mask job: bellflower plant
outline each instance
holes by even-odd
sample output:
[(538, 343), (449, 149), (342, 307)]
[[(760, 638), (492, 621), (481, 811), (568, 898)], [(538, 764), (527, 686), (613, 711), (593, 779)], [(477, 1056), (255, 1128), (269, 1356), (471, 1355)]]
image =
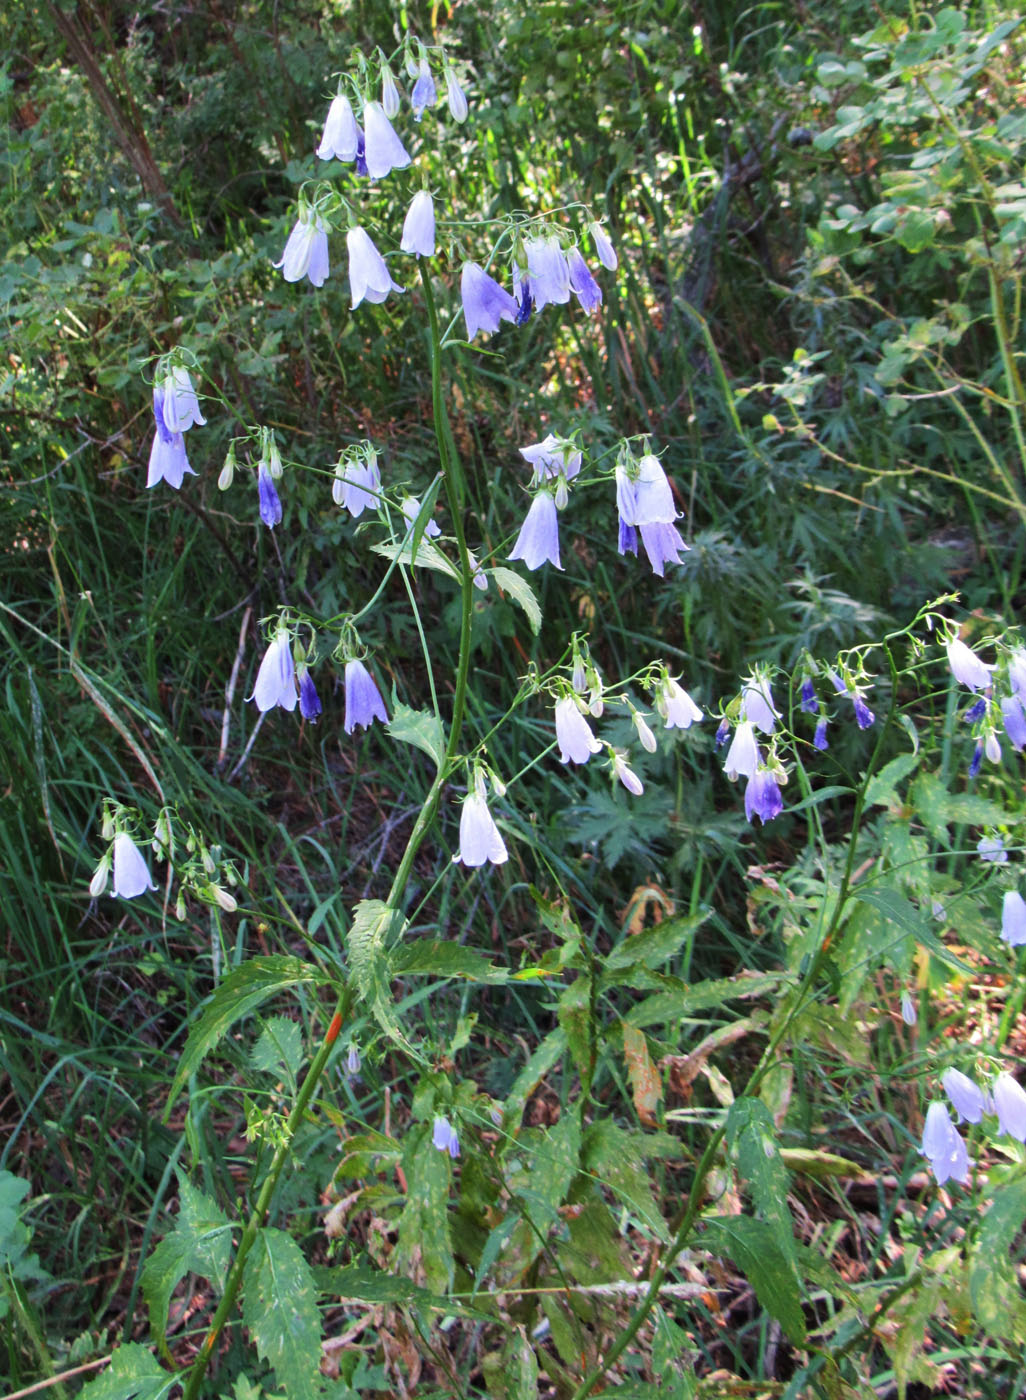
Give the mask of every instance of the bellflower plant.
[(500, 865), (508, 860), (508, 852), (502, 837), (491, 815), (484, 794), (473, 789), (463, 801), (460, 822), (460, 847), (453, 859), (474, 869), (488, 862)]
[(452, 1159), (457, 1159), (460, 1154), (460, 1150), (457, 1132), (444, 1116), (435, 1116), (433, 1124), (432, 1142), (434, 1147), (440, 1151), (447, 1152)]
[(950, 1178), (962, 1183), (967, 1182), (971, 1163), (965, 1145), (952, 1122), (946, 1108), (938, 1101), (930, 1105), (926, 1117), (921, 1148), (923, 1154), (928, 1158), (938, 1184), (942, 1185)]
[(960, 1071), (952, 1067), (945, 1070), (941, 1077), (941, 1083), (958, 1116), (959, 1121), (963, 1120), (972, 1123), (980, 1123), (985, 1109), (985, 1100), (983, 1092), (973, 1080)]
[(1026, 946), (1026, 902), (1018, 890), (1007, 890), (1003, 898), (1001, 939), (1013, 947)]
[(573, 480), (580, 472), (583, 454), (572, 439), (558, 437), (550, 433), (540, 442), (519, 449), (520, 455), (533, 466), (531, 485), (536, 486), (548, 481), (553, 481), (562, 476), (568, 481)]
[(574, 246), (566, 255), (571, 290), (586, 313), (590, 315), (602, 304), (603, 296), (601, 288), (591, 272), (578, 248)]
[(347, 245), (349, 256), (349, 275), (353, 310), (364, 300), (374, 303), (382, 303), (391, 291), (402, 293), (405, 289), (394, 281), (388, 271), (385, 261), (364, 229), (358, 225), (354, 225), (347, 232)]
[(991, 683), (991, 676), (994, 666), (985, 663), (964, 643), (956, 637), (952, 637), (945, 643), (945, 647), (949, 666), (956, 680), (973, 691), (987, 688)]
[[(197, 397), (188, 370), (179, 363), (168, 367), (164, 374), (162, 384), (161, 415), (169, 434), (184, 433), (197, 424), (204, 425), (207, 421), (202, 415)], [(156, 388), (155, 384), (155, 408), (156, 404)]]
[(261, 712), (265, 712), (277, 706), (290, 712), (295, 709), (298, 699), (291, 639), (288, 629), (282, 626), (278, 628), (262, 659), (250, 699), (254, 701)]
[(766, 734), (772, 733), (775, 728), (775, 721), (781, 717), (773, 702), (769, 679), (763, 676), (754, 675), (742, 686), (741, 699), (742, 713), (752, 724)]
[(326, 121), (322, 138), (315, 154), (322, 160), (336, 158), (345, 162), (355, 161), (360, 146), (361, 132), (348, 97), (340, 92), (332, 101)]
[(146, 486), (150, 489), (161, 481), (165, 481), (174, 489), (180, 489), (185, 474), (196, 474), (188, 462), (183, 433), (169, 433), (161, 421), (157, 428), (151, 448), (149, 459)]
[(740, 776), (745, 776), (751, 780), (757, 769), (760, 758), (752, 721), (745, 719), (738, 723), (724, 761), (724, 770), (728, 778), (733, 780)]
[(332, 488), (333, 501), (356, 518), (366, 509), (378, 511), (380, 504), (381, 478), (376, 452), (370, 447), (343, 454), (335, 469), (335, 478)]
[(131, 838), (124, 832), (119, 832), (114, 836), (113, 851), (113, 896), (130, 899), (157, 888), (152, 879), (145, 859)]
[(260, 518), (271, 529), (282, 520), (282, 504), (267, 462), (262, 458), (258, 464), (258, 486)]
[(420, 190), (413, 198), (405, 218), (400, 246), (402, 251), (412, 254), (427, 257), (433, 256), (435, 251), (435, 221), (434, 204), (431, 194), (425, 190)]
[(415, 121), (419, 122), (426, 108), (434, 105), (437, 99), (437, 92), (435, 82), (426, 56), (422, 55), (419, 61), (418, 74), (411, 95), (411, 100)]
[(394, 169), (406, 168), (412, 160), (391, 124), (380, 103), (370, 100), (364, 107), (364, 155), (368, 175), (374, 179), (383, 179)]
[(307, 276), (312, 285), (318, 288), (323, 285), (329, 274), (327, 226), (317, 210), (305, 206), (301, 203), (299, 217), (290, 235), (281, 259), (272, 266), (282, 269), (284, 279), (289, 282), (296, 282)]
[(993, 1105), (999, 1121), (999, 1132), (1008, 1134), (1020, 1142), (1026, 1142), (1026, 1093), (1015, 1079), (1009, 1073), (1002, 1073), (996, 1078), (992, 1090)]
[(461, 277), (461, 301), (466, 324), (468, 340), (473, 340), (480, 330), (492, 333), (498, 330), (501, 319), (512, 323), (517, 318), (517, 305), (512, 296), (475, 262), (467, 261), (463, 266)]
[(509, 556), (510, 561), (522, 560), (530, 571), (534, 571), (547, 561), (562, 571), (559, 552), (557, 504), (547, 490), (537, 492), (522, 526), (513, 550)]
[(556, 702), (554, 715), (557, 742), (560, 752), (560, 761), (564, 764), (570, 763), (581, 764), (587, 763), (591, 756), (601, 750), (602, 744), (594, 735), (574, 697), (567, 695)]
[(756, 816), (764, 824), (779, 815), (784, 808), (776, 775), (770, 769), (759, 767), (748, 779), (746, 786), (744, 800), (746, 818), (751, 824)]
[(345, 710), (344, 729), (347, 734), (352, 734), (357, 727), (369, 728), (375, 718), (387, 724), (388, 716), (382, 696), (371, 674), (360, 659), (349, 659), (345, 667)]
[(602, 226), (595, 221), (588, 224), (588, 231), (594, 245), (596, 254), (600, 263), (607, 269), (611, 271), (616, 271), (618, 264), (618, 258), (612, 243)]
[(656, 709), (663, 720), (665, 727), (687, 729), (694, 722), (703, 720), (703, 712), (686, 691), (665, 671), (656, 687), (654, 700)]

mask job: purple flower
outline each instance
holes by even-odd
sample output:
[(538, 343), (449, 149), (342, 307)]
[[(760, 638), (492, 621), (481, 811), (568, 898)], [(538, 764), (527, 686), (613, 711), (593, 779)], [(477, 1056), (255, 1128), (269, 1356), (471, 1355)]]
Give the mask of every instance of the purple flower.
[[(717, 727), (714, 738), (715, 745), (718, 749), (724, 744), (730, 735), (730, 724), (727, 718), (723, 717)], [(757, 756), (757, 747), (756, 749), (756, 758)]]
[(603, 297), (601, 288), (592, 274), (578, 248), (574, 247), (566, 255), (571, 290), (586, 313), (590, 315), (602, 303)]
[(174, 489), (180, 489), (186, 473), (195, 474), (188, 461), (182, 432), (168, 433), (166, 427), (158, 426), (151, 448), (146, 485), (149, 489), (164, 480)]
[(856, 689), (851, 695), (856, 721), (860, 730), (864, 730), (873, 725), (875, 721), (875, 715), (866, 704), (860, 693)]
[(473, 340), (480, 329), (492, 333), (498, 330), (501, 319), (512, 323), (517, 317), (517, 305), (513, 298), (488, 274), (476, 263), (469, 261), (463, 264), (461, 279), (461, 296), (468, 340)]
[[(421, 509), (421, 503), (418, 498), (407, 497), (402, 501), (401, 508), (409, 527), (414, 526)], [(423, 533), (427, 538), (436, 538), (441, 536), (441, 530), (437, 523), (429, 517)]]
[(593, 754), (601, 751), (602, 745), (591, 730), (575, 699), (571, 696), (567, 696), (556, 702), (554, 713), (557, 743), (560, 750), (560, 761), (565, 764), (571, 762), (578, 764), (585, 764)]
[[(206, 421), (200, 410), (199, 403), (188, 372), (183, 366), (175, 365), (167, 371), (160, 387), (162, 391), (161, 417), (169, 434), (183, 433), (196, 424), (204, 425)], [(157, 387), (155, 384), (154, 397), (155, 415), (157, 411)]]
[(306, 275), (314, 287), (321, 287), (329, 274), (327, 227), (320, 215), (312, 210), (304, 210), (295, 224), (287, 242), (281, 259), (272, 266), (282, 268), (284, 279), (289, 282), (299, 281)]
[(914, 1026), (917, 1021), (917, 1011), (915, 1001), (910, 993), (907, 989), (902, 991), (901, 996), (901, 1014), (903, 1022), (908, 1026)]
[(315, 724), (322, 712), (322, 706), (313, 680), (305, 666), (300, 669), (299, 678), (299, 706), (302, 717)]
[(1008, 655), (1008, 677), (1013, 691), (1022, 702), (1026, 703), (1026, 649), (1017, 648)]
[(1008, 855), (1003, 838), (999, 836), (984, 836), (976, 843), (976, 849), (981, 860), (989, 862), (1002, 864), (1008, 862)]
[(389, 273), (385, 261), (364, 229), (358, 225), (349, 229), (347, 236), (347, 246), (349, 254), (349, 275), (353, 310), (365, 299), (372, 303), (382, 303), (390, 291), (403, 292), (405, 288), (394, 282)]
[(639, 527), (671, 523), (678, 518), (669, 481), (658, 457), (651, 453), (645, 453), (637, 463), (637, 475), (633, 483), (634, 495), (634, 518), (625, 517), (629, 523)]
[(973, 1080), (955, 1068), (948, 1068), (941, 1077), (941, 1083), (958, 1116), (959, 1121), (965, 1120), (971, 1123), (980, 1123), (985, 1107), (985, 1100), (983, 1092)]
[(618, 264), (617, 255), (610, 239), (605, 231), (599, 223), (593, 222), (588, 225), (588, 231), (592, 239), (599, 262), (610, 271), (616, 271)]
[(368, 175), (374, 179), (381, 179), (387, 176), (392, 169), (402, 169), (410, 164), (411, 158), (393, 128), (380, 103), (371, 100), (364, 105), (364, 158), (366, 162)]
[(524, 246), (527, 262), (526, 270), (520, 265), (514, 271), (514, 293), (520, 288), (529, 292), (535, 311), (541, 311), (547, 303), (564, 304), (570, 300), (570, 275), (566, 257), (556, 237), (542, 237), (525, 240)]
[(995, 1080), (992, 1091), (993, 1103), (999, 1122), (999, 1131), (1008, 1134), (1021, 1142), (1026, 1142), (1026, 1093), (1015, 1079), (1009, 1073), (1002, 1073)]
[(261, 459), (258, 464), (258, 486), (260, 518), (271, 529), (282, 520), (282, 505), (275, 484), (265, 460)]
[(583, 456), (581, 451), (571, 439), (559, 438), (550, 433), (541, 442), (519, 449), (520, 453), (533, 467), (531, 485), (539, 485), (546, 481), (555, 480), (561, 475), (568, 481), (573, 480), (580, 472)]
[(644, 546), (653, 571), (657, 576), (664, 577), (664, 563), (678, 563), (680, 553), (689, 549), (676, 527), (668, 522), (640, 526), (641, 541)]
[(316, 151), (317, 156), (323, 160), (335, 158), (349, 163), (356, 158), (359, 146), (360, 130), (348, 98), (340, 93), (333, 100), (329, 109), (321, 142)]
[(1002, 699), (1000, 703), (1003, 725), (1007, 736), (1013, 747), (1017, 752), (1021, 752), (1026, 744), (1026, 716), (1021, 703), (1017, 696), (1012, 695)]
[(968, 777), (971, 779), (977, 777), (981, 769), (984, 749), (982, 743), (978, 742), (975, 746), (974, 752), (968, 770)]
[(945, 643), (949, 666), (956, 680), (973, 691), (986, 688), (991, 684), (990, 675), (995, 666), (983, 663), (975, 653), (958, 638), (953, 638)]
[(434, 256), (435, 248), (435, 216), (432, 195), (427, 190), (420, 190), (413, 198), (405, 218), (400, 246), (402, 251), (426, 257)]
[(359, 1074), (361, 1067), (361, 1058), (358, 1049), (355, 1045), (350, 1045), (348, 1049), (346, 1060), (346, 1067), (347, 1073), (351, 1076), (355, 1076)]
[(751, 779), (757, 770), (759, 759), (759, 753), (752, 723), (746, 719), (739, 722), (724, 761), (724, 771), (729, 779), (734, 780), (740, 775)]
[(802, 683), (800, 691), (800, 707), (803, 712), (810, 714), (817, 714), (820, 707), (814, 684), (811, 678), (806, 678)]
[(114, 836), (113, 857), (113, 895), (122, 898), (133, 898), (149, 890), (156, 889), (144, 857), (130, 837), (125, 832), (119, 832)]
[(1013, 947), (1026, 945), (1026, 902), (1017, 890), (1007, 890), (1003, 898), (1001, 939)]
[(626, 762), (626, 756), (622, 751), (613, 749), (611, 753), (613, 772), (615, 776), (632, 795), (641, 796), (644, 790), (642, 781)]
[(453, 120), (459, 124), (465, 121), (468, 115), (468, 106), (467, 99), (452, 68), (447, 67), (445, 73), (448, 107)]
[(663, 721), (666, 728), (678, 727), (684, 729), (689, 728), (692, 723), (703, 719), (703, 712), (678, 682), (667, 674), (657, 686), (655, 694), (655, 706)]
[(970, 1163), (965, 1145), (955, 1128), (944, 1105), (938, 1102), (930, 1104), (926, 1117), (922, 1139), (921, 1152), (928, 1158), (939, 1185), (951, 1179), (964, 1183), (968, 1180)]
[(762, 677), (754, 676), (742, 686), (741, 705), (743, 715), (764, 733), (772, 733), (775, 727), (775, 720), (780, 717), (773, 702), (769, 681)]
[(485, 797), (476, 791), (471, 791), (463, 802), (460, 823), (460, 848), (452, 860), (461, 862), (469, 867), (478, 867), (488, 862), (502, 865), (508, 858), (508, 853), (502, 837), (489, 811)]
[(509, 557), (511, 561), (522, 560), (530, 571), (535, 570), (548, 561), (562, 571), (559, 554), (558, 521), (556, 505), (552, 496), (547, 491), (541, 491), (536, 494), (523, 524), (514, 548)]
[(829, 747), (827, 736), (827, 728), (828, 722), (826, 716), (822, 716), (817, 720), (813, 742), (813, 747), (819, 751), (827, 751)]
[(388, 720), (387, 711), (378, 687), (367, 669), (359, 659), (348, 660), (345, 669), (345, 708), (344, 731), (351, 735), (356, 727), (368, 728), (375, 718), (387, 724)]
[(372, 451), (369, 456), (356, 458), (347, 457), (337, 465), (332, 490), (333, 500), (357, 519), (365, 509), (378, 510), (380, 505), (381, 476), (376, 453)]
[(291, 712), (295, 709), (297, 698), (294, 664), (290, 637), (287, 629), (279, 628), (264, 654), (250, 699), (254, 701), (261, 712), (265, 712), (277, 706)]
[(964, 716), (964, 722), (968, 724), (972, 724), (983, 717), (987, 710), (987, 701), (985, 697), (980, 697), (969, 707)]
[(434, 1120), (432, 1138), (433, 1146), (440, 1151), (448, 1152), (452, 1159), (458, 1158), (460, 1154), (458, 1138), (456, 1131), (445, 1117), (436, 1116)]
[(779, 785), (773, 773), (767, 768), (757, 768), (747, 781), (745, 792), (745, 815), (750, 824), (756, 815), (763, 824), (779, 815), (783, 809), (783, 805)]
[(433, 106), (437, 99), (437, 93), (435, 83), (426, 57), (421, 57), (419, 65), (418, 75), (411, 94), (411, 99), (415, 120), (419, 122), (426, 107)]

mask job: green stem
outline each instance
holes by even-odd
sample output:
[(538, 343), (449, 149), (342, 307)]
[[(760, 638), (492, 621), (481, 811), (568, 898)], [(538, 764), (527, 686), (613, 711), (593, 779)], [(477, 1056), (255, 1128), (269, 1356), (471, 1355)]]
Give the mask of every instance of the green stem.
[(275, 1152), (246, 1225), (234, 1260), (229, 1271), (224, 1292), (183, 1391), (183, 1400), (195, 1400), (218, 1338), (233, 1311), (242, 1282), (245, 1262), (264, 1222), (281, 1172), (290, 1154), (292, 1139), (302, 1121), (349, 1010), (353, 997), (347, 985), (343, 990), (323, 1041), (312, 1061), (297, 1095), (288, 1119), (282, 1141)]

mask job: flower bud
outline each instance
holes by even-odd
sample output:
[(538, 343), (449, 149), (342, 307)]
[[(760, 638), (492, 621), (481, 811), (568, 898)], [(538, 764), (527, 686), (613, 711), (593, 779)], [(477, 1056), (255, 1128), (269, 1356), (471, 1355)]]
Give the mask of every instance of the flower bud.
[(100, 861), (89, 884), (89, 893), (92, 898), (97, 898), (103, 894), (107, 886), (111, 863), (109, 850)]

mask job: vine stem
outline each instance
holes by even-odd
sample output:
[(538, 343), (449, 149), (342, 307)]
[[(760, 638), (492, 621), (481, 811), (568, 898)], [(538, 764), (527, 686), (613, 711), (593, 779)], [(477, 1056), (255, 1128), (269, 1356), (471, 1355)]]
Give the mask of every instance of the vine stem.
[[(856, 792), (847, 857), (838, 889), (837, 898), (823, 937), (797, 989), (792, 1006), (770, 1038), (764, 1052), (742, 1091), (744, 1097), (754, 1093), (775, 1061), (777, 1052), (802, 1008), (808, 1001), (842, 920), (847, 897), (854, 879), (857, 841), (864, 811), (868, 787), (883, 752), (885, 740), (897, 710), (898, 673), (890, 643), (907, 634), (908, 628), (884, 638), (882, 644), (887, 657), (891, 678), (891, 694), (889, 708), (879, 730), (876, 743), (863, 780)], [(724, 1122), (712, 1134), (699, 1160), (686, 1204), (678, 1218), (671, 1241), (663, 1248), (645, 1296), (610, 1349), (586, 1376), (570, 1400), (584, 1400), (604, 1377), (635, 1338), (658, 1300), (660, 1288), (686, 1244), (703, 1206), (706, 1182), (726, 1133)]]
[(352, 998), (350, 988), (346, 985), (340, 995), (335, 1012), (319, 1048), (298, 1091), (280, 1143), (274, 1153), (271, 1163), (245, 1227), (237, 1251), (226, 1280), (224, 1292), (184, 1387), (182, 1400), (195, 1400), (219, 1336), (232, 1313), (241, 1287), (245, 1263), (267, 1215), (280, 1174), (290, 1154), (291, 1141), (305, 1114), (348, 1013)]

